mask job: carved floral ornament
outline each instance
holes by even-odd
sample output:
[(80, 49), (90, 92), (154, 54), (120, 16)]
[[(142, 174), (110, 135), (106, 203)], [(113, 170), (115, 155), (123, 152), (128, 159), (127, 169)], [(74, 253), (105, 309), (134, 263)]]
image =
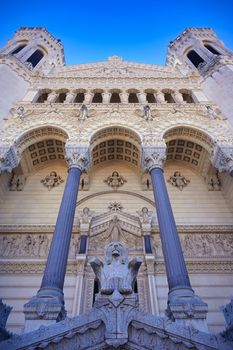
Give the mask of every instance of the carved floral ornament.
[(125, 183), (128, 181), (124, 179), (122, 175), (118, 175), (120, 174), (116, 171), (114, 171), (111, 176), (107, 176), (109, 177), (105, 180), (104, 181), (108, 186), (112, 187), (115, 191)]

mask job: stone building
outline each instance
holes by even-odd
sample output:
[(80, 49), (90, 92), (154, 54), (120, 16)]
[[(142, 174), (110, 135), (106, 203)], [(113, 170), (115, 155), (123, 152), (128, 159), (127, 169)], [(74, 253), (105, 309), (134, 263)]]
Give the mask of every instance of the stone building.
[(66, 66), (62, 44), (44, 28), (20, 28), (0, 51), (0, 171), (0, 296), (4, 302), (13, 307), (7, 322), (7, 329), (15, 333), (28, 332), (64, 319), (66, 314), (71, 317), (90, 312), (100, 287), (90, 264), (92, 258), (104, 259), (105, 246), (113, 242), (119, 242), (128, 247), (129, 260), (139, 256), (142, 263), (133, 287), (139, 299), (139, 305), (150, 315), (167, 317), (183, 328), (189, 325), (215, 335), (225, 329), (225, 322), (220, 307), (229, 303), (233, 293), (233, 108), (233, 52), (226, 47), (210, 28), (188, 28), (168, 45), (166, 66), (129, 62), (118, 56), (110, 56), (107, 61)]

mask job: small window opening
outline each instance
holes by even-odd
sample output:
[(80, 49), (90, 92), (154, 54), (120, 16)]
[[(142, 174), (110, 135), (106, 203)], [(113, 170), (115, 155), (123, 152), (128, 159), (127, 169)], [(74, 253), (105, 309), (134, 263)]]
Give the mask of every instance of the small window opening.
[(84, 101), (84, 93), (78, 93), (74, 101), (74, 103), (83, 103)]
[(22, 49), (26, 47), (26, 44), (23, 44), (19, 46), (10, 54), (15, 54), (19, 53)]
[(43, 92), (45, 93), (42, 93), (39, 97), (37, 101), (37, 103), (45, 103), (43, 102), (47, 101), (48, 95), (50, 93), (46, 92)]
[(166, 100), (167, 102), (168, 103), (175, 103), (175, 102), (171, 94), (172, 93), (164, 93), (165, 102)]
[(129, 103), (139, 103), (138, 98), (136, 94), (137, 93), (130, 93), (129, 96)]
[(182, 93), (183, 99), (185, 102), (190, 103), (194, 103), (194, 101), (191, 95), (192, 94), (186, 93)]
[(66, 97), (66, 93), (64, 91), (62, 94), (61, 92), (55, 102), (56, 103), (63, 103), (65, 101)]
[(110, 99), (110, 103), (120, 103), (121, 102), (120, 98), (119, 93), (114, 92), (114, 94), (113, 92)]
[(208, 44), (203, 45), (212, 53), (216, 55), (220, 55), (220, 53), (214, 48), (210, 45)]
[(30, 62), (34, 68), (38, 63), (39, 63), (44, 56), (43, 52), (41, 50), (37, 49), (27, 60), (27, 62)]
[(146, 96), (147, 102), (150, 103), (156, 103), (156, 101), (155, 97), (153, 93), (147, 93)]
[(197, 66), (201, 63), (205, 62), (201, 56), (198, 56), (200, 55), (195, 52), (197, 51), (191, 50), (187, 55), (188, 58), (197, 69), (199, 67)]
[(92, 103), (102, 103), (102, 94), (100, 93), (95, 93), (93, 98)]

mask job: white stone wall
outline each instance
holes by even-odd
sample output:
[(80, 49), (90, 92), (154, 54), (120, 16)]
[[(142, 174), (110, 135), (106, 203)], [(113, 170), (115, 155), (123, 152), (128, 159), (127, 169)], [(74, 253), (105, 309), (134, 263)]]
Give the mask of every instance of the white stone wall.
[(29, 86), (29, 83), (27, 82), (22, 78), (15, 72), (10, 69), (7, 65), (0, 64), (0, 92), (1, 90), (0, 99), (0, 127), (2, 123), (4, 118), (8, 115), (9, 111), (17, 101), (19, 101), (25, 94)]
[(212, 75), (203, 81), (202, 86), (205, 93), (209, 100), (219, 105), (223, 114), (228, 118), (233, 126), (233, 88), (232, 90), (233, 82), (233, 66), (227, 65), (222, 67), (217, 71), (212, 74)]
[[(220, 310), (220, 306), (227, 304), (232, 297), (233, 283), (233, 277), (231, 274), (205, 273), (201, 274), (189, 274), (190, 278), (191, 284), (196, 294), (198, 294), (208, 305), (207, 323), (210, 331), (215, 333), (219, 332), (223, 330), (225, 325), (225, 321), (222, 313)], [(157, 291), (159, 308), (159, 312), (163, 315), (167, 304), (167, 295), (168, 291), (167, 280), (165, 275), (160, 274), (155, 277)]]
[[(190, 184), (181, 191), (167, 183), (167, 186), (177, 224), (184, 225), (227, 225), (233, 224), (232, 208), (229, 202), (229, 185), (231, 178), (225, 183), (223, 180), (225, 191), (208, 191), (208, 187), (204, 179), (190, 168), (180, 165), (170, 164), (168, 163), (165, 168), (165, 178), (166, 180), (178, 170), (190, 180)], [(116, 201), (122, 204), (123, 210), (134, 215), (144, 206), (147, 206), (150, 210), (154, 210), (153, 206), (142, 198), (137, 197), (132, 194), (136, 194), (147, 198), (154, 202), (153, 191), (142, 191), (141, 174), (138, 169), (119, 162), (120, 163), (106, 163), (98, 167), (93, 168), (90, 174), (90, 186), (89, 191), (80, 191), (78, 197), (79, 201), (88, 196), (92, 196), (88, 200), (82, 201), (77, 210), (81, 210), (86, 206), (95, 211), (95, 215), (106, 212), (110, 203)], [(20, 225), (55, 224), (64, 188), (65, 182), (49, 191), (40, 181), (53, 170), (65, 180), (67, 175), (67, 167), (55, 164), (40, 170), (35, 173), (28, 176), (23, 191), (6, 191), (5, 198), (0, 204), (0, 224), (16, 224)], [(117, 191), (114, 191), (103, 181), (116, 170), (128, 181)], [(119, 190), (132, 192), (127, 194), (118, 193)], [(103, 191), (112, 191), (112, 193), (105, 194), (101, 193)], [(77, 222), (77, 211), (76, 212), (75, 224)]]

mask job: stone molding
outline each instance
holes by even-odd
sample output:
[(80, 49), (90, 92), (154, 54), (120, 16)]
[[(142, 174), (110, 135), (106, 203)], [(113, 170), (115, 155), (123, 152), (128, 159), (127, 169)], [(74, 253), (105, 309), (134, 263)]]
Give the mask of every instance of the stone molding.
[(68, 106), (68, 104), (55, 104), (51, 106), (45, 104), (38, 106), (34, 104), (23, 104), (19, 104), (24, 108), (26, 117), (22, 120), (11, 116), (5, 123), (4, 128), (0, 133), (1, 141), (0, 147), (5, 150), (14, 144), (14, 140), (19, 140), (23, 134), (37, 127), (43, 127), (45, 124), (62, 129), (68, 136), (70, 145), (78, 145), (81, 147), (87, 147), (90, 143), (92, 135), (104, 128), (116, 125), (134, 130), (140, 137), (144, 146), (164, 144), (163, 135), (170, 129), (179, 126), (195, 128), (203, 132), (211, 137), (213, 141), (217, 141), (223, 145), (233, 144), (233, 133), (226, 120), (221, 119), (211, 119), (207, 114), (205, 105), (198, 105), (186, 106), (192, 104), (172, 106), (170, 103), (165, 106), (155, 106), (151, 107), (152, 115), (156, 115), (149, 123), (143, 118), (143, 105), (141, 116), (137, 115), (138, 105), (129, 106), (123, 105), (114, 106), (110, 104), (100, 106), (96, 104), (89, 109), (91, 117), (85, 120), (78, 121), (79, 111), (77, 111), (77, 106)]

